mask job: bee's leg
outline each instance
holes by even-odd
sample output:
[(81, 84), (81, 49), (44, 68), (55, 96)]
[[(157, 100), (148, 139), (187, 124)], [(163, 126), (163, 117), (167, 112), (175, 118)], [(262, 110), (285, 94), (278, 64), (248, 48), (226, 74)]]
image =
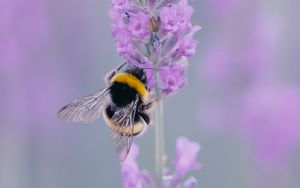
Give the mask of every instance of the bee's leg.
[(128, 63), (126, 62), (123, 63), (118, 67), (117, 68), (110, 71), (105, 77), (105, 82), (108, 84), (106, 85), (111, 85), (111, 80), (124, 66)]
[(147, 113), (143, 112), (140, 112), (139, 114), (140, 116), (144, 121), (147, 125), (150, 125), (151, 121), (152, 123), (151, 119), (151, 115)]
[(163, 96), (159, 96), (155, 98), (151, 101), (143, 105), (142, 108), (143, 111), (149, 112), (153, 111), (154, 107), (162, 100)]
[(117, 72), (116, 69), (114, 69), (111, 71), (107, 74), (106, 73), (105, 80), (105, 81), (107, 85), (111, 85), (111, 79), (115, 76)]
[(143, 105), (142, 107), (143, 111), (145, 111), (149, 112), (153, 110), (156, 104), (156, 102), (152, 101), (148, 103)]

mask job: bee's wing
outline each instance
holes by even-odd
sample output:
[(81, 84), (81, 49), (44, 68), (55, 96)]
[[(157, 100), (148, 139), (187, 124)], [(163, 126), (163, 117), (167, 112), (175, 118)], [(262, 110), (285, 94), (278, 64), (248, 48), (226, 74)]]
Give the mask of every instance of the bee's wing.
[(129, 153), (132, 141), (133, 135), (127, 135), (121, 134), (115, 129), (111, 129), (111, 135), (113, 140), (113, 144), (117, 153), (118, 153), (120, 161), (124, 161), (127, 157), (128, 153)]
[(76, 100), (69, 104), (68, 104), (58, 111), (57, 116), (60, 119), (70, 122), (79, 123), (79, 122), (84, 123), (89, 123), (97, 119), (98, 119), (102, 112), (110, 101), (109, 90), (109, 88), (105, 88), (101, 90), (89, 95)]
[[(112, 121), (119, 126), (114, 128), (111, 128), (111, 134), (113, 141), (113, 143), (121, 161), (124, 161), (129, 153), (132, 141), (134, 129), (134, 119), (136, 114), (138, 101), (137, 99), (124, 108), (122, 108), (116, 111), (112, 118)], [(127, 132), (123, 132), (125, 127), (127, 128), (128, 126)]]

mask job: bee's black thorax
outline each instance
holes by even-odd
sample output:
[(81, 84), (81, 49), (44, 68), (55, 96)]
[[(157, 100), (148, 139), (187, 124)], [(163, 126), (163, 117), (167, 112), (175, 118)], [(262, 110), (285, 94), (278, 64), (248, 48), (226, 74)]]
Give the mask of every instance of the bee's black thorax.
[[(110, 93), (112, 101), (117, 107), (124, 107), (126, 106), (138, 98), (138, 100), (141, 100), (141, 96), (146, 94), (140, 91), (145, 87), (146, 81), (147, 83), (146, 76), (143, 70), (136, 67), (132, 67), (134, 68), (130, 68), (125, 71), (126, 74), (121, 77), (116, 76), (117, 78), (113, 81), (111, 86), (110, 87)], [(135, 81), (138, 80), (140, 81)]]
[(112, 101), (117, 107), (124, 107), (129, 104), (136, 99), (137, 93), (137, 91), (126, 84), (125, 83), (113, 82), (111, 86), (110, 87), (110, 93)]

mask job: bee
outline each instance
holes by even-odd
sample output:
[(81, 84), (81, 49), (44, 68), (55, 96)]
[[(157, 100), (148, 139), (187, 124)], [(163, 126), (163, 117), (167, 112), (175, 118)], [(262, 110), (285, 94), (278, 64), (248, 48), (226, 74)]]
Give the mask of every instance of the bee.
[(115, 148), (121, 161), (125, 160), (129, 152), (133, 137), (141, 134), (151, 122), (151, 112), (160, 99), (157, 97), (150, 100), (150, 89), (146, 86), (147, 82), (147, 78), (143, 69), (136, 67), (129, 67), (123, 72), (119, 71), (128, 63), (125, 62), (116, 69), (112, 70), (105, 78), (107, 86), (101, 90), (89, 95), (76, 100), (71, 103), (66, 105), (59, 110), (57, 114), (57, 117), (62, 120), (75, 123), (89, 123), (94, 121), (99, 118), (102, 114), (105, 121), (110, 130)]

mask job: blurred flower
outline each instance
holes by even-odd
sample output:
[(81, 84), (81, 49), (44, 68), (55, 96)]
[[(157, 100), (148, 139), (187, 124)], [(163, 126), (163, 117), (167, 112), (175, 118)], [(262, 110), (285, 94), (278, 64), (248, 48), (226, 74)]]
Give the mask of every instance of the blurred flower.
[(197, 179), (193, 176), (189, 177), (185, 182), (184, 180), (183, 187), (183, 188), (187, 188), (194, 187), (197, 183)]
[(154, 187), (153, 181), (149, 174), (145, 171), (140, 170), (138, 166), (137, 161), (136, 159), (139, 154), (139, 150), (137, 145), (133, 143), (131, 147), (131, 151), (124, 162), (121, 163), (121, 171), (124, 188), (149, 188)]
[[(198, 183), (195, 177), (191, 176), (184, 180), (183, 179), (186, 175), (194, 170), (200, 170), (202, 166), (197, 161), (198, 152), (200, 151), (200, 146), (198, 143), (191, 141), (187, 138), (183, 137), (177, 138), (176, 147), (176, 154), (174, 158), (173, 163), (175, 166), (175, 170), (173, 173), (165, 169), (164, 180), (162, 188), (189, 188), (193, 187)], [(138, 166), (137, 159), (138, 154), (139, 156), (139, 150), (137, 144), (132, 144), (131, 151), (125, 161), (121, 163), (121, 171), (123, 184), (125, 188), (154, 188), (155, 186), (153, 179), (150, 175), (146, 170), (140, 170)]]
[(256, 85), (247, 93), (242, 107), (241, 124), (242, 133), (244, 133), (245, 137), (255, 149), (258, 162), (262, 165), (269, 165), (276, 166), (285, 165), (285, 164), (293, 150), (298, 144), (300, 133), (300, 90), (293, 87), (281, 86), (276, 86)]
[(189, 172), (193, 170), (200, 170), (202, 165), (197, 162), (197, 157), (198, 153), (200, 150), (200, 146), (198, 143), (191, 141), (187, 138), (183, 137), (179, 137), (177, 140), (176, 145), (176, 153), (173, 162), (176, 167), (175, 173), (176, 173), (178, 177), (182, 177), (186, 175)]
[(0, 36), (1, 40), (0, 45), (0, 73), (8, 71), (14, 72), (13, 69), (22, 64), (24, 64), (24, 62), (28, 56), (27, 54), (36, 53), (34, 48), (42, 44), (45, 36), (48, 34), (47, 19), (43, 10), (44, 6), (43, 2), (36, 0), (29, 0), (25, 3), (24, 1), (20, 0), (2, 0), (0, 3)]
[[(275, 166), (283, 161), (289, 154), (293, 147), (296, 138), (299, 133), (298, 128), (300, 122), (297, 119), (295, 114), (299, 112), (298, 108), (299, 100), (295, 93), (297, 89), (282, 86), (275, 81), (271, 84), (265, 80), (276, 78), (270, 74), (275, 64), (273, 52), (275, 50), (274, 46), (278, 46), (278, 37), (280, 33), (277, 21), (272, 19), (259, 9), (256, 14), (245, 18), (248, 21), (235, 22), (239, 24), (221, 25), (219, 33), (215, 36), (216, 40), (209, 51), (207, 58), (201, 66), (200, 64), (201, 79), (207, 83), (207, 89), (215, 93), (222, 93), (222, 95), (206, 100), (205, 104), (201, 105), (201, 121), (214, 127), (221, 127), (225, 130), (235, 130), (239, 135), (241, 129), (244, 137), (255, 148), (257, 160), (265, 161), (265, 164), (271, 164)], [(228, 38), (224, 38), (224, 32), (234, 30), (241, 31), (244, 27), (248, 27), (249, 23), (256, 30), (250, 29), (242, 32), (247, 33), (248, 38), (227, 34)], [(229, 20), (234, 19), (234, 15), (226, 15)], [(262, 82), (267, 84), (262, 86)], [(246, 23), (242, 26), (240, 23)], [(273, 89), (272, 85), (276, 85)]]
[[(193, 8), (189, 6), (187, 0), (169, 0), (157, 1), (153, 0), (148, 3), (144, 1), (126, 0), (114, 0), (109, 14), (113, 21), (112, 28), (112, 36), (114, 37), (119, 55), (125, 58), (129, 64), (145, 69), (148, 81), (147, 85), (151, 90), (157, 84), (161, 84), (163, 87), (160, 92), (166, 94), (172, 93), (178, 91), (186, 84), (185, 73), (188, 66), (186, 57), (191, 57), (195, 52), (198, 42), (193, 39), (193, 35), (201, 28), (198, 26), (193, 26), (190, 21), (191, 16), (193, 12)], [(154, 82), (156, 73), (158, 73), (157, 80)]]
[(235, 0), (210, 0), (212, 1), (207, 2), (211, 4), (212, 8), (220, 18), (224, 18), (223, 16), (227, 14), (228, 14), (232, 13), (235, 9), (236, 8), (238, 7), (240, 3), (244, 3), (243, 1)]
[[(287, 77), (294, 77), (287, 76), (286, 67), (291, 58), (283, 62), (284, 54), (282, 50), (286, 42), (286, 33), (282, 32), (285, 25), (282, 20), (270, 13), (259, 1), (213, 0), (210, 2), (214, 11), (212, 17), (216, 17), (219, 22), (214, 24), (215, 32), (210, 39), (211, 48), (207, 48), (206, 56), (199, 66), (199, 72), (202, 89), (208, 92), (207, 96), (203, 95), (203, 101), (200, 105), (200, 116), (201, 126), (235, 135), (239, 137), (244, 143), (245, 149), (250, 149), (250, 159), (249, 164), (254, 165), (252, 176), (257, 180), (258, 175), (264, 182), (265, 187), (274, 187), (275, 184), (279, 185), (284, 184), (280, 178), (273, 178), (275, 173), (279, 177), (288, 173), (290, 159), (299, 141), (300, 131), (300, 85), (289, 85)], [(274, 182), (270, 186), (270, 176)]]

